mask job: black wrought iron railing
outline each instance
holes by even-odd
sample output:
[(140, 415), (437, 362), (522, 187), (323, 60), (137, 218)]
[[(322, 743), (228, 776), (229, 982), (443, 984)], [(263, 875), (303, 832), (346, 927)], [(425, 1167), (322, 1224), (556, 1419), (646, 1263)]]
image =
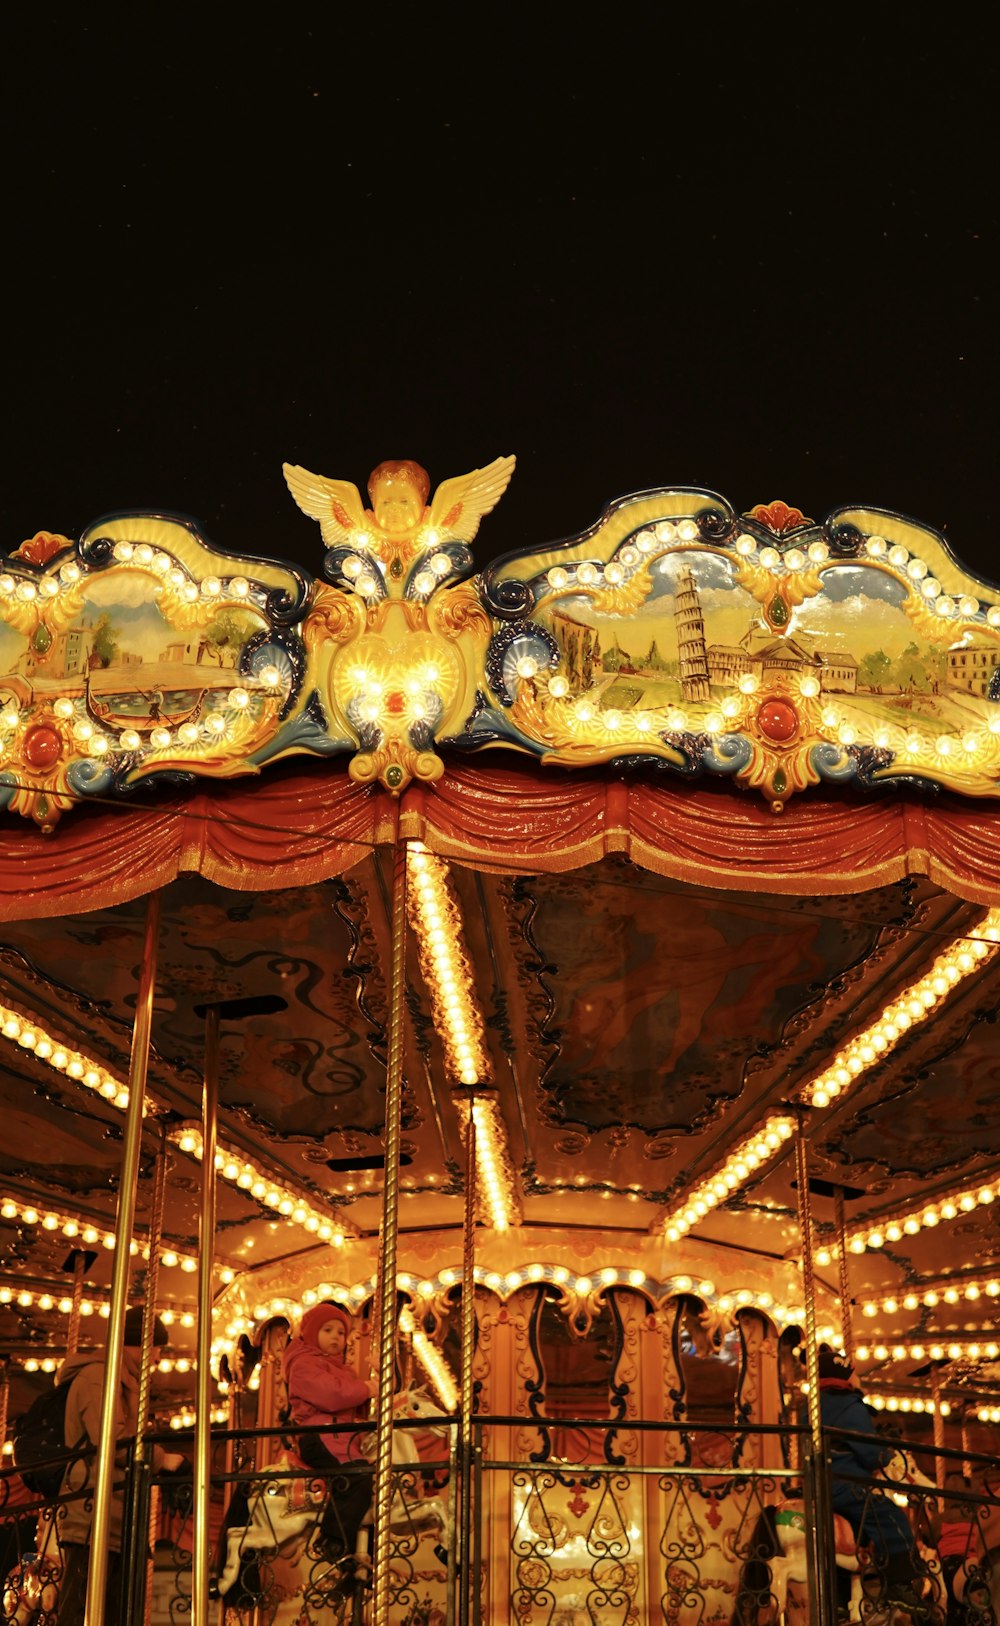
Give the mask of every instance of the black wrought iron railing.
[[(804, 1626), (805, 1621), (997, 1626), (996, 1592), (1000, 1566), (1000, 1501), (991, 1494), (993, 1459), (880, 1438), (886, 1460), (866, 1475), (853, 1468), (849, 1443), (872, 1438), (828, 1432), (820, 1462), (811, 1462), (808, 1437), (794, 1430), (753, 1428), (753, 1448), (724, 1460), (719, 1426), (562, 1418), (540, 1431), (537, 1418), (477, 1417), (469, 1460), (462, 1462), (457, 1419), (399, 1424), (391, 1510), (389, 1597), (393, 1626), (647, 1626)], [(253, 1429), (214, 1432), (210, 1516), (218, 1626), (360, 1626), (371, 1617), (371, 1461), (355, 1451), (337, 1466), (310, 1464), (310, 1436)], [(124, 1469), (114, 1492), (122, 1554), (109, 1568), (109, 1618), (167, 1626), (190, 1622), (194, 1502), (191, 1476), (154, 1471), (147, 1460)], [(0, 1470), (0, 1618), (26, 1626), (63, 1626), (80, 1582), (80, 1552), (63, 1538), (89, 1509), (89, 1489), (33, 1497), (14, 1470)], [(372, 1436), (368, 1425), (350, 1431), (359, 1443)]]

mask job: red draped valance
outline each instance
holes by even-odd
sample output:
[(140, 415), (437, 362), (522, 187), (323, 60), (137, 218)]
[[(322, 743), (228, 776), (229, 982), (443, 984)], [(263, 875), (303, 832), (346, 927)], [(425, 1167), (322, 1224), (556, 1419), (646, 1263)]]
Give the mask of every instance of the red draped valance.
[(84, 911), (125, 901), (165, 884), (184, 871), (197, 871), (215, 883), (242, 890), (275, 889), (312, 883), (354, 867), (370, 847), (403, 836), (420, 839), (444, 856), (493, 870), (564, 870), (596, 861), (608, 853), (627, 853), (639, 866), (674, 878), (725, 887), (788, 893), (829, 893), (865, 890), (911, 874), (923, 874), (958, 896), (987, 905), (1000, 901), (1000, 807), (943, 797), (932, 803), (798, 797), (777, 817), (757, 798), (724, 789), (557, 772), (533, 765), (451, 767), (434, 786), (412, 785), (397, 802), (379, 788), (358, 786), (338, 769), (292, 773), (205, 789), (174, 805), (82, 808), (69, 814), (51, 837), (8, 821), (0, 831), (0, 917), (10, 919)]

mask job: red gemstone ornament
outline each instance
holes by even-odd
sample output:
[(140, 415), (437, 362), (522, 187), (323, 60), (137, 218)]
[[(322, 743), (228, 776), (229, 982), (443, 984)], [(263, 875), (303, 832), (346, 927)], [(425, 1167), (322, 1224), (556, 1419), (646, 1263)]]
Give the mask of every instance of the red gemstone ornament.
[(37, 770), (44, 770), (50, 768), (58, 761), (62, 751), (62, 742), (60, 734), (51, 726), (40, 724), (32, 727), (25, 733), (22, 749), (25, 762), (31, 767)]
[(778, 698), (771, 698), (762, 702), (757, 711), (756, 720), (759, 731), (764, 737), (777, 743), (786, 743), (792, 739), (798, 731), (799, 721), (796, 709), (789, 701)]
[(386, 703), (386, 710), (390, 715), (397, 716), (401, 715), (405, 708), (405, 696), (397, 691), (393, 691), (387, 696)]

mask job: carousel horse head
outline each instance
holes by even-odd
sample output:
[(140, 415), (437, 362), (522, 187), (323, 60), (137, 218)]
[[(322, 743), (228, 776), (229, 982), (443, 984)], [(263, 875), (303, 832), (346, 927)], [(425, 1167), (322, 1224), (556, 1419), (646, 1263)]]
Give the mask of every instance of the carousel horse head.
[[(394, 1404), (394, 1418), (396, 1422), (421, 1422), (422, 1429), (393, 1428), (393, 1461), (398, 1465), (414, 1466), (420, 1459), (417, 1441), (419, 1433), (442, 1434), (447, 1430), (444, 1420), (448, 1416), (422, 1387), (411, 1387), (397, 1394)], [(373, 1431), (367, 1435), (362, 1443), (364, 1456), (373, 1459), (376, 1453), (376, 1436)]]

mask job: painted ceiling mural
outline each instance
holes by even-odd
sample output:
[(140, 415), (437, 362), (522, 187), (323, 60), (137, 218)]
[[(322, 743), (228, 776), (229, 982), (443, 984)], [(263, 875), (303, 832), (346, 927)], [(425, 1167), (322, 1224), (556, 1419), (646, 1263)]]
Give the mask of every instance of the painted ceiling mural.
[(752, 903), (643, 875), (625, 864), (603, 866), (598, 875), (542, 876), (520, 886), (535, 899), (531, 930), (548, 965), (545, 980), (552, 994), (551, 1027), (560, 1033), (559, 1052), (543, 1077), (544, 1110), (551, 1121), (593, 1131), (612, 1126), (630, 1126), (646, 1136), (697, 1132), (742, 1094), (748, 1058), (747, 1036), (753, 1034), (753, 1052), (760, 1058), (784, 1038), (791, 1018), (815, 1005), (831, 983), (866, 962), (879, 938), (880, 922), (899, 926), (907, 913), (905, 893), (895, 887), (854, 900), (850, 912), (827, 910), (824, 901), (756, 897)]
[(354, 780), (401, 792), (413, 779), (434, 782), (447, 754), (503, 746), (564, 767), (650, 764), (680, 776), (717, 775), (762, 793), (775, 809), (811, 785), (942, 785), (968, 795), (996, 795), (1000, 763), (1000, 591), (965, 574), (939, 533), (884, 510), (837, 509), (820, 524), (777, 501), (741, 515), (710, 490), (667, 488), (621, 498), (579, 538), (503, 556), (474, 578), (470, 542), (512, 478), (514, 458), (502, 458), (431, 490), (426, 472), (409, 461), (381, 464), (369, 481), (370, 509), (352, 483), (285, 466), (291, 495), (320, 528), (326, 551), (316, 578), (278, 561), (220, 553), (187, 520), (155, 513), (114, 514), (93, 524), (77, 541), (40, 531), (8, 558), (0, 576), (0, 806), (49, 828), (80, 799), (128, 794), (140, 783), (253, 774), (286, 756), (343, 757)]

